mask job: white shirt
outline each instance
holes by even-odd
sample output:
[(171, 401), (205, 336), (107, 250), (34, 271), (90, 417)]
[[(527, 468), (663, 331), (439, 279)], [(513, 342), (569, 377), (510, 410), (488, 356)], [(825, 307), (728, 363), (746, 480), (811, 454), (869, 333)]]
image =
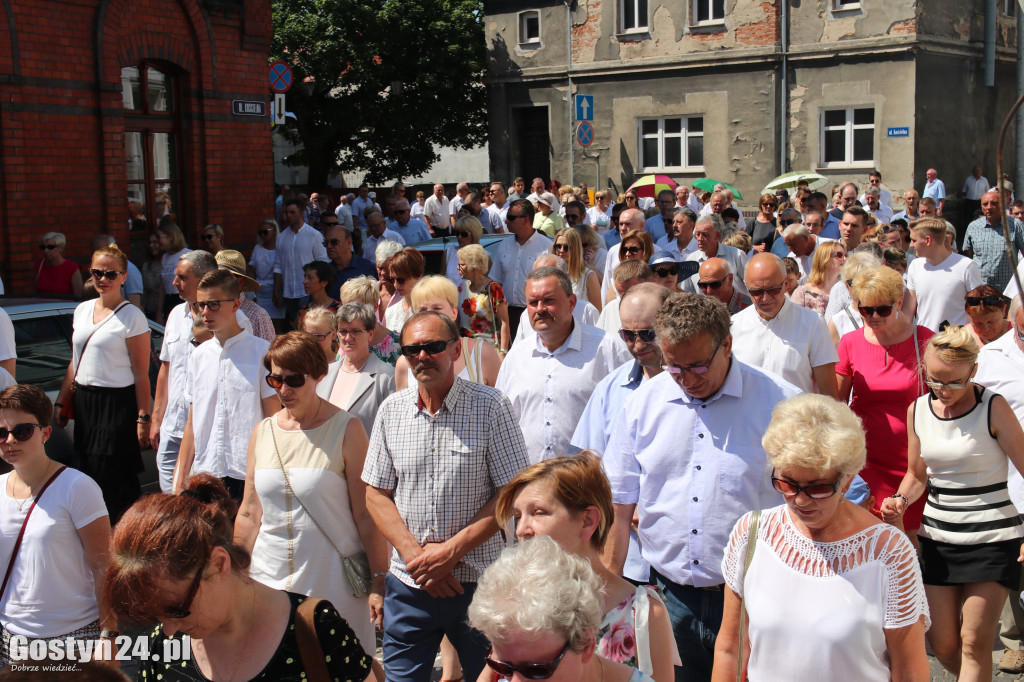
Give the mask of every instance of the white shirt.
[(10, 317), (3, 308), (0, 308), (0, 361), (6, 360), (17, 357), (15, 335), (12, 321)]
[[(504, 230), (504, 216), (500, 211), (492, 210), (493, 204), (491, 208), (484, 208), (481, 212), (479, 218), (485, 233), (498, 233)], [(504, 210), (507, 212), (507, 208)]]
[(812, 371), (816, 367), (838, 362), (837, 352), (822, 318), (813, 310), (794, 304), (787, 297), (779, 312), (772, 320), (763, 320), (753, 305), (732, 316), (733, 353), (740, 361), (777, 375), (809, 394), (815, 391), (815, 382)]
[(432, 194), (425, 199), (424, 214), (429, 219), (429, 223), (436, 228), (446, 228), (449, 224), (449, 202), (447, 198), (442, 196), (440, 200)]
[(526, 278), (533, 269), (534, 262), (538, 256), (549, 251), (553, 240), (535, 231), (522, 246), (515, 237), (503, 239), (494, 254), (494, 262), (488, 275), (502, 286), (510, 306), (525, 307), (525, 286)]
[(425, 207), (417, 201), (410, 202), (410, 214), (411, 218), (421, 219), (424, 223), (426, 218), (420, 218), (425, 215)]
[(341, 223), (351, 232), (354, 228), (353, 218), (351, 208), (348, 204), (340, 204), (334, 212), (340, 223)]
[(602, 301), (607, 301), (608, 292), (613, 282), (615, 268), (620, 264), (619, 249), (620, 244), (617, 244), (608, 250), (603, 271), (601, 285), (601, 295)]
[(449, 216), (453, 217), (457, 217), (459, 209), (465, 204), (464, 198), (457, 194), (453, 198), (449, 200)]
[(677, 261), (681, 262), (687, 259), (688, 256), (698, 251), (698, 247), (696, 238), (692, 237), (685, 247), (680, 250), (677, 239), (669, 239), (667, 235), (655, 243), (655, 251), (660, 250), (666, 250), (673, 254)]
[(365, 200), (358, 196), (352, 201), (350, 210), (355, 224), (361, 229), (366, 229), (367, 225), (364, 214), (366, 209), (376, 205), (373, 199), (368, 197)]
[[(9, 585), (0, 603), (3, 626), (9, 633), (35, 637), (53, 637), (74, 631), (97, 619), (98, 613), (92, 569), (88, 562), (78, 531), (96, 520), (108, 515), (99, 486), (89, 476), (68, 467), (49, 487), (29, 519), (17, 559), (13, 566)], [(0, 477), (0, 553), (5, 569), (31, 502), (19, 511), (17, 502), (7, 494), (8, 473)]]
[(496, 203), (492, 203), (490, 206), (486, 207), (488, 211), (496, 215), (499, 223), (502, 228), (504, 227), (506, 215), (510, 205), (510, 201), (506, 200), (503, 206), (499, 207)]
[[(734, 287), (745, 296), (748, 292), (743, 280), (748, 256), (738, 248), (719, 243), (715, 258), (722, 258), (727, 262), (734, 277), (733, 279)], [(696, 250), (685, 258), (686, 261), (693, 261), (702, 263), (709, 258), (701, 250)], [(691, 291), (698, 291), (699, 272), (689, 279)]]
[(303, 266), (314, 261), (330, 262), (323, 241), (323, 235), (310, 225), (304, 223), (297, 233), (290, 226), (278, 235), (276, 243), (274, 273), (282, 276), (283, 298), (301, 298), (306, 295), (303, 285), (304, 274)]
[(612, 211), (613, 207), (611, 203), (606, 210), (602, 212), (596, 205), (587, 209), (585, 219), (586, 224), (594, 226), (598, 233), (602, 234), (608, 230), (611, 224)]
[[(982, 347), (977, 359), (978, 368), (974, 381), (1005, 398), (1019, 420), (1024, 424), (1024, 354), (1017, 343), (1015, 327), (1011, 326), (1010, 330), (999, 338)], [(1008, 462), (1008, 487), (1010, 496), (1018, 510), (1024, 513), (1024, 479), (1013, 464)]]
[(621, 328), (621, 322), (619, 310), (620, 298), (616, 298), (604, 305), (596, 324), (597, 327), (603, 330), (608, 334), (618, 336), (618, 333)]
[[(95, 387), (118, 388), (135, 385), (135, 377), (126, 343), (127, 339), (150, 332), (148, 323), (140, 308), (130, 304), (124, 306), (110, 319), (93, 324), (93, 316), (98, 298), (78, 304), (74, 313), (72, 338), (74, 350), (73, 360), (77, 383)], [(84, 359), (81, 351), (89, 338)]]
[(385, 241), (394, 241), (405, 247), (406, 242), (402, 236), (392, 230), (386, 228), (380, 237), (367, 236), (363, 242), (363, 257), (376, 264), (376, 249), (380, 242)]
[[(892, 195), (890, 191), (884, 188), (879, 187), (879, 204), (883, 206), (888, 206), (891, 210), (893, 206), (892, 201)], [(863, 192), (858, 199), (860, 206), (867, 208), (866, 196)]]
[(787, 256), (792, 258), (797, 262), (800, 273), (800, 284), (805, 283), (806, 279), (812, 268), (813, 258), (817, 250), (825, 243), (839, 241), (831, 238), (826, 238), (816, 234), (815, 238), (816, 242), (814, 251), (804, 256), (798, 256), (790, 250)]
[(880, 202), (877, 210), (871, 210), (865, 203), (864, 207), (865, 211), (871, 213), (876, 219), (879, 224), (887, 223), (893, 218), (893, 210)]
[(509, 397), (525, 438), (529, 460), (533, 463), (568, 454), (570, 440), (596, 384), (613, 370), (632, 358), (625, 348), (596, 327), (575, 323), (571, 334), (557, 350), (550, 351), (542, 344), (539, 336), (514, 344), (502, 364), (495, 386)]
[[(596, 307), (578, 297), (573, 310), (573, 316), (576, 322), (595, 327), (599, 317)], [(524, 338), (528, 335), (535, 335), (535, 332), (530, 323), (529, 318), (528, 311), (524, 310), (520, 318), (520, 322), (514, 341), (518, 341)]]
[(262, 363), (270, 343), (244, 330), (226, 341), (223, 348), (215, 336), (195, 349), (190, 360), (190, 371), (194, 381), (185, 398), (192, 403), (192, 424), (195, 446), (194, 473), (206, 472), (218, 477), (229, 477), (244, 481), (246, 474), (248, 442), (254, 428), (263, 419), (262, 400), (276, 393), (265, 381), (268, 372)]
[(914, 291), (917, 299), (917, 323), (937, 333), (942, 322), (946, 321), (959, 327), (970, 322), (965, 310), (965, 297), (968, 292), (984, 284), (979, 267), (973, 260), (959, 254), (951, 253), (940, 265), (931, 265), (926, 258), (914, 258), (907, 267), (906, 282), (907, 288)]
[(973, 174), (966, 178), (963, 186), (963, 190), (966, 195), (966, 199), (975, 201), (979, 201), (982, 197), (991, 187), (989, 182), (985, 176), (981, 176), (975, 180)]

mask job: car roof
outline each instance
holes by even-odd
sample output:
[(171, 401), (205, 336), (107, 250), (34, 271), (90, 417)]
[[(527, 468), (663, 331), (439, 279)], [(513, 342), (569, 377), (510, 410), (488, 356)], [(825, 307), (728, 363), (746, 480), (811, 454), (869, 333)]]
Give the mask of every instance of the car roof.
[[(445, 237), (437, 237), (407, 245), (419, 251), (442, 251), (451, 246), (458, 246), (458, 241), (456, 236), (447, 236)], [(485, 248), (494, 244), (502, 240), (514, 236), (510, 233), (500, 233), (496, 234), (486, 233), (481, 236), (480, 245)]]

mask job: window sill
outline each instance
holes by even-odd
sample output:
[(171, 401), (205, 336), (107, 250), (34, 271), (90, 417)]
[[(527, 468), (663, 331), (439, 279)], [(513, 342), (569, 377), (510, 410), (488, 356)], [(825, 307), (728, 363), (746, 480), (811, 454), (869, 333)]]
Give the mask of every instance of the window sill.
[(724, 32), (727, 30), (726, 24), (724, 19), (719, 20), (712, 20), (690, 25), (688, 29), (690, 33), (697, 33), (702, 34)]
[(619, 42), (637, 42), (645, 40), (650, 40), (652, 37), (649, 28), (645, 27), (644, 28), (626, 32), (614, 34), (613, 38)]
[(834, 16), (844, 16), (860, 12), (862, 8), (858, 2), (857, 4), (850, 4), (843, 6), (831, 8), (830, 12)]
[(874, 161), (858, 161), (851, 163), (843, 163), (837, 162), (818, 165), (815, 170), (820, 171), (853, 170), (872, 170), (876, 167)]
[(638, 177), (650, 174), (705, 174), (705, 166), (694, 166), (692, 167), (665, 167), (637, 168), (633, 173)]
[(534, 51), (538, 50), (542, 48), (542, 43), (539, 41), (532, 41), (530, 42), (520, 43), (517, 45), (517, 49), (522, 52), (527, 52)]

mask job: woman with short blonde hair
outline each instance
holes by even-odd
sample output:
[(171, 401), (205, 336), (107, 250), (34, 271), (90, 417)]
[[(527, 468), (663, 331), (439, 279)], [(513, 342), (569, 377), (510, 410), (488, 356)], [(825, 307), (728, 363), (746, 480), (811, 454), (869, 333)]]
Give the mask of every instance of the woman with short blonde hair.
[(817, 248), (812, 259), (811, 272), (807, 274), (806, 282), (795, 290), (791, 298), (794, 303), (808, 308), (823, 316), (827, 307), (830, 296), (831, 289), (839, 280), (841, 270), (847, 259), (846, 249), (838, 242), (826, 242)]
[(485, 340), (495, 348), (502, 358), (510, 347), (511, 339), (508, 314), (508, 305), (501, 285), (487, 276), (492, 263), (486, 252), (480, 245), (475, 244), (463, 247), (458, 252), (459, 274), (465, 280), (459, 288), (458, 310), (459, 314), (457, 322), (463, 335)]

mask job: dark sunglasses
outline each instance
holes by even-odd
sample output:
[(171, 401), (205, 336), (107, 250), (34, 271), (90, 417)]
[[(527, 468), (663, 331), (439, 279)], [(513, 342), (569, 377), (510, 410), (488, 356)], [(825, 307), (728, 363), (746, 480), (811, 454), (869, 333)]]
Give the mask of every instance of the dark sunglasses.
[(51, 250), (56, 249), (59, 247), (57, 245), (51, 244), (41, 244), (39, 247), (40, 250)]
[(524, 217), (524, 216), (520, 214), (516, 215), (506, 214), (506, 222), (512, 221), (522, 217)]
[(203, 571), (205, 564), (199, 568), (181, 605), (165, 607), (164, 614), (168, 617), (173, 619), (180, 620), (188, 617), (192, 614), (190, 608), (193, 602), (201, 581)]
[(571, 250), (568, 244), (554, 244), (552, 247), (553, 252), (561, 252), (563, 251), (567, 253)]
[(397, 215), (401, 215), (409, 212), (409, 209), (397, 210), (397, 209), (392, 211), (393, 213)]
[(323, 228), (329, 229), (337, 226), (340, 224), (337, 222), (324, 222), (322, 220), (320, 224), (322, 229)]
[[(698, 287), (702, 290), (718, 290), (723, 284), (725, 280), (714, 280), (712, 281), (698, 281)], [(753, 295), (752, 291), (750, 295)]]
[(636, 330), (620, 329), (619, 334), (623, 341), (629, 344), (633, 344), (638, 339), (649, 344), (655, 341), (656, 337), (656, 333), (654, 329), (644, 329)]
[(863, 317), (870, 317), (877, 313), (878, 317), (885, 318), (890, 317), (894, 307), (893, 303), (888, 305), (878, 306), (859, 306), (858, 310)]
[(761, 289), (750, 289), (748, 293), (752, 297), (760, 297), (765, 295), (776, 296), (780, 294), (783, 288), (781, 284), (779, 286)]
[(388, 281), (400, 285), (404, 285), (408, 278), (404, 277), (389, 277), (384, 278)]
[(638, 246), (630, 246), (628, 247), (622, 247), (622, 251), (631, 255), (639, 254), (642, 250), (642, 248)]
[(265, 379), (267, 384), (276, 390), (286, 385), (292, 388), (298, 388), (303, 386), (306, 381), (307, 375), (303, 374), (292, 374), (287, 376), (283, 376), (272, 374), (268, 374)]
[(91, 269), (90, 272), (94, 280), (105, 279), (112, 281), (122, 274), (121, 272), (113, 270), (106, 271), (97, 269)]
[(669, 265), (671, 266), (658, 267), (653, 270), (657, 276), (663, 278), (671, 276), (678, 276), (679, 270), (679, 265)]
[(456, 233), (458, 237), (465, 239), (471, 238), (472, 234), (470, 232), (466, 231), (459, 231)]
[(216, 312), (221, 308), (221, 303), (233, 301), (237, 299), (220, 299), (222, 300), (199, 301), (195, 304), (201, 312), (207, 308), (212, 312)]
[(779, 492), (788, 497), (793, 497), (803, 492), (809, 497), (813, 499), (826, 499), (835, 495), (839, 488), (843, 479), (842, 475), (834, 484), (816, 484), (807, 486), (803, 486), (773, 476), (771, 480), (774, 488)]
[(488, 666), (500, 676), (509, 679), (517, 672), (523, 677), (530, 680), (540, 680), (549, 679), (555, 672), (564, 656), (569, 649), (570, 644), (568, 640), (557, 657), (549, 663), (545, 664), (530, 663), (518, 665), (514, 665), (490, 658), (490, 652), (484, 659)]
[(990, 295), (981, 297), (973, 296), (967, 296), (965, 300), (968, 307), (974, 307), (982, 305), (994, 307), (1000, 307), (1005, 304), (1005, 300), (1003, 296), (999, 295)]
[(421, 344), (415, 344), (403, 345), (401, 348), (401, 353), (408, 358), (414, 358), (424, 352), (429, 355), (436, 355), (444, 351), (450, 345), (456, 340), (439, 340), (437, 341), (432, 341)]
[(565, 221), (569, 223), (575, 223), (580, 221), (580, 217), (574, 213), (565, 213)]
[(333, 239), (327, 239), (323, 240), (323, 244), (325, 247), (330, 246), (336, 246), (340, 244), (342, 240), (335, 238)]
[(262, 237), (266, 235), (272, 231), (269, 229), (260, 229), (262, 230), (258, 230), (258, 235)]
[(42, 428), (43, 424), (33, 423), (21, 423), (16, 425), (10, 430), (0, 427), (0, 442), (4, 442), (8, 439), (8, 435), (13, 434), (16, 441), (21, 442), (27, 441), (33, 434), (36, 427)]
[(206, 234), (202, 235), (202, 239), (207, 241), (212, 240), (218, 236), (212, 233), (208, 233), (210, 234)]

